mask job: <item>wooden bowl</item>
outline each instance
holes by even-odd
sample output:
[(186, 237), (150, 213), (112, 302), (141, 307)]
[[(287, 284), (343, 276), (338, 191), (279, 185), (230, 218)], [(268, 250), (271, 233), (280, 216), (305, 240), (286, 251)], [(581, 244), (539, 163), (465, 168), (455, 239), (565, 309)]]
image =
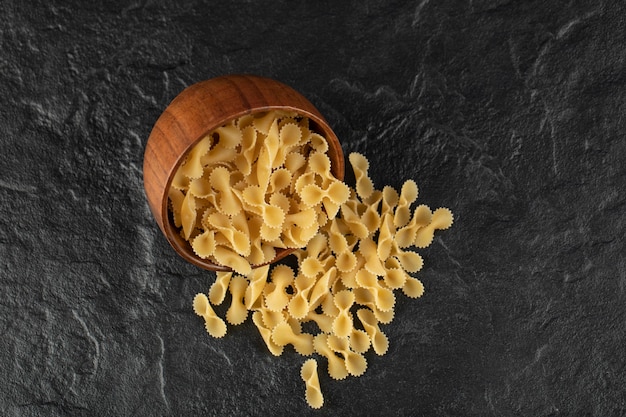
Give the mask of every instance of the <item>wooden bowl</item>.
[[(326, 138), (329, 146), (328, 155), (331, 161), (331, 173), (340, 180), (344, 178), (344, 159), (342, 149), (337, 137), (321, 114), (307, 99), (287, 85), (271, 79), (249, 75), (229, 75), (203, 81), (187, 87), (172, 101), (157, 120), (149, 137), (145, 149), (143, 171), (145, 193), (151, 210), (161, 231), (178, 254), (191, 263), (207, 270), (222, 271), (231, 271), (228, 267), (214, 264), (197, 256), (193, 251), (189, 243), (182, 238), (168, 210), (168, 191), (174, 175), (183, 161), (186, 154), (198, 141), (211, 131), (227, 122), (248, 114), (273, 110), (283, 110), (294, 111), (309, 119), (311, 128)], [(277, 255), (273, 262), (285, 257), (294, 250), (276, 248)]]

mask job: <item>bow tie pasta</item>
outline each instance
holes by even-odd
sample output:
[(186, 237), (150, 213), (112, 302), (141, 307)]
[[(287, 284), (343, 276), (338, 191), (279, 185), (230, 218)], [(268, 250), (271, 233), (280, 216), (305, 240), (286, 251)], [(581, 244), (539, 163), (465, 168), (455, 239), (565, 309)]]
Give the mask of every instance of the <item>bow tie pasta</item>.
[[(306, 119), (282, 112), (269, 112), (258, 116), (245, 116), (207, 136), (191, 151), (172, 185), (170, 200), (173, 219), (198, 256), (232, 268), (234, 272), (217, 272), (217, 279), (206, 295), (198, 294), (193, 303), (196, 314), (204, 318), (207, 332), (217, 338), (225, 336), (227, 324), (210, 308), (227, 300), (231, 303), (225, 318), (230, 326), (241, 324), (251, 312), (254, 323), (271, 354), (279, 356), (289, 344), (298, 353), (311, 358), (304, 362), (301, 370), (306, 402), (313, 408), (320, 408), (324, 401), (318, 377), (317, 360), (324, 360), (329, 377), (338, 380), (362, 375), (368, 366), (364, 354), (371, 349), (378, 355), (386, 354), (390, 342), (382, 327), (393, 321), (396, 291), (414, 299), (423, 295), (424, 287), (413, 275), (423, 267), (423, 258), (413, 250), (429, 246), (436, 231), (449, 228), (453, 222), (452, 212), (445, 207), (431, 211), (425, 204), (413, 207), (419, 193), (415, 181), (407, 180), (399, 192), (388, 186), (378, 191), (368, 175), (369, 161), (362, 155), (353, 152), (349, 157), (357, 181), (353, 188), (331, 176), (325, 138), (309, 130)], [(295, 248), (296, 270), (284, 264), (252, 268), (272, 261), (276, 248)], [(303, 331), (303, 323), (313, 323), (314, 332)]]
[(189, 242), (196, 255), (215, 264), (225, 266), (242, 275), (250, 274), (254, 266), (270, 263), (276, 255), (276, 249), (302, 248), (316, 235), (324, 222), (335, 217), (341, 207), (349, 198), (349, 188), (331, 174), (331, 162), (327, 155), (328, 143), (324, 137), (309, 129), (309, 119), (290, 112), (270, 111), (265, 113), (242, 116), (210, 132), (191, 149), (174, 176), (169, 193), (169, 206), (175, 226), (179, 228), (182, 237)]

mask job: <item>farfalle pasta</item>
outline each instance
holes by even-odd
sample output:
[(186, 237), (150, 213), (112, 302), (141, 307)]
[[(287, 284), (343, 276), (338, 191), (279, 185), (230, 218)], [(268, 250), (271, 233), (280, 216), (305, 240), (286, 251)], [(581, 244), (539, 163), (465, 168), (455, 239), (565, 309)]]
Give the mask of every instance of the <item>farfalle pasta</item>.
[[(393, 322), (397, 291), (413, 299), (422, 296), (425, 290), (420, 280), (412, 275), (423, 268), (423, 257), (413, 249), (430, 246), (436, 231), (449, 228), (453, 222), (452, 211), (440, 207), (433, 212), (424, 204), (413, 207), (418, 195), (417, 183), (407, 180), (399, 192), (388, 185), (377, 191), (368, 175), (369, 161), (362, 155), (354, 153), (349, 156), (356, 179), (356, 186), (352, 188), (332, 178), (323, 138), (302, 127), (303, 120), (279, 119), (264, 115), (246, 119), (241, 139), (232, 128), (228, 129), (228, 146), (245, 148), (236, 166), (250, 167), (251, 179), (244, 179), (245, 184), (233, 185), (231, 172), (231, 191), (226, 191), (226, 175), (218, 166), (215, 180), (218, 205), (227, 205), (221, 209), (208, 206), (199, 218), (211, 228), (193, 232), (192, 245), (197, 254), (212, 252), (216, 260), (237, 256), (237, 260), (229, 259), (234, 265), (241, 258), (253, 265), (254, 254), (275, 247), (298, 247), (293, 254), (297, 262), (297, 268), (279, 264), (251, 269), (245, 273), (219, 272), (207, 295), (198, 294), (194, 300), (194, 310), (205, 319), (207, 332), (215, 337), (222, 337), (227, 325), (214, 313), (209, 304), (220, 305), (230, 291), (231, 304), (226, 313), (226, 321), (231, 325), (242, 324), (250, 311), (261, 338), (272, 355), (279, 356), (290, 349), (303, 356), (317, 355), (305, 361), (300, 374), (305, 384), (305, 399), (312, 408), (322, 407), (324, 400), (319, 384), (317, 359), (325, 361), (328, 375), (335, 380), (361, 376), (367, 369), (366, 353), (371, 349), (378, 355), (385, 355), (389, 349), (389, 338), (381, 327)], [(170, 194), (175, 217), (178, 206), (181, 224), (192, 223), (181, 214), (185, 204), (206, 207), (199, 203), (207, 186), (200, 177), (188, 181), (195, 200), (190, 204), (182, 189), (176, 188)], [(253, 152), (249, 137), (252, 126), (258, 134), (271, 139)], [(235, 203), (224, 203), (232, 193), (241, 203), (241, 211), (237, 212)], [(292, 151), (303, 144), (312, 148), (308, 154)], [(285, 217), (276, 218), (266, 210), (280, 211)], [(303, 323), (311, 323), (314, 330), (303, 332)], [(256, 166), (262, 158), (271, 170)], [(242, 236), (249, 236), (251, 241), (247, 246)], [(243, 212), (253, 220), (244, 222)], [(194, 153), (193, 161), (200, 160)], [(198, 168), (187, 168), (195, 173)]]
[(215, 129), (198, 142), (189, 152), (174, 176), (169, 192), (169, 206), (173, 222), (198, 257), (229, 268), (242, 275), (250, 275), (253, 266), (269, 263), (276, 255), (276, 249), (302, 248), (317, 234), (322, 223), (327, 218), (335, 218), (340, 206), (349, 199), (349, 188), (331, 174), (331, 163), (327, 155), (328, 145), (325, 138), (309, 129), (307, 118), (285, 111), (269, 111), (264, 113), (243, 116)]

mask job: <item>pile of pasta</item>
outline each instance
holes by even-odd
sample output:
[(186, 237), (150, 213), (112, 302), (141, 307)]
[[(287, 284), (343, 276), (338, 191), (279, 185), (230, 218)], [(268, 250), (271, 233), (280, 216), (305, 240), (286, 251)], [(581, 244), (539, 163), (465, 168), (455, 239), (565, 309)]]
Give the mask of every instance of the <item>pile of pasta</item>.
[(196, 255), (215, 264), (226, 266), (246, 277), (252, 272), (252, 266), (268, 263), (275, 258), (277, 249), (303, 248), (318, 233), (321, 225), (334, 217), (350, 195), (349, 187), (331, 174), (331, 162), (327, 155), (328, 144), (325, 138), (310, 128), (308, 118), (286, 111), (269, 111), (240, 117), (210, 132), (192, 148), (174, 176), (169, 191), (169, 202), (174, 224), (180, 229), (181, 236), (189, 242)]
[[(193, 178), (187, 186), (187, 195), (174, 197), (183, 201), (190, 193), (196, 199), (194, 208), (207, 207), (192, 220), (183, 218), (184, 202), (178, 204), (183, 233), (190, 238), (196, 254), (207, 254), (217, 261), (232, 265), (233, 272), (219, 272), (207, 294), (198, 293), (193, 300), (194, 312), (204, 319), (207, 332), (218, 339), (227, 333), (227, 323), (234, 326), (243, 323), (250, 315), (270, 353), (279, 357), (288, 345), (301, 355), (311, 357), (304, 362), (301, 371), (307, 403), (313, 408), (319, 408), (325, 403), (318, 377), (318, 360), (325, 361), (328, 375), (335, 380), (361, 376), (367, 369), (366, 353), (372, 349), (376, 355), (385, 355), (390, 343), (382, 328), (393, 321), (397, 291), (413, 299), (422, 296), (425, 287), (412, 275), (423, 268), (423, 259), (415, 250), (431, 245), (436, 231), (449, 228), (454, 221), (450, 209), (440, 208), (433, 211), (425, 205), (415, 205), (419, 189), (413, 180), (405, 181), (399, 192), (388, 185), (377, 191), (368, 173), (369, 163), (363, 155), (354, 152), (348, 156), (357, 181), (353, 188), (331, 177), (323, 139), (318, 134), (313, 141), (303, 138), (312, 134), (301, 119), (287, 117), (287, 122), (280, 118), (265, 129), (256, 120), (239, 122), (240, 126), (254, 126), (258, 137), (267, 132), (288, 148), (260, 145), (257, 160), (235, 157), (235, 165), (243, 174), (230, 170), (230, 192), (224, 179), (212, 178), (216, 168), (203, 168), (208, 174), (208, 183), (217, 193), (208, 204), (196, 200), (204, 198), (192, 191)], [(270, 247), (295, 247), (296, 268), (281, 264), (248, 267), (272, 259), (273, 253)], [(209, 158), (210, 150), (190, 156), (184, 167)], [(218, 316), (213, 307), (223, 304), (227, 299), (229, 304), (224, 318)], [(232, 146), (219, 145), (221, 137), (211, 152), (229, 152)], [(267, 164), (268, 155), (273, 171), (265, 173), (259, 164)], [(287, 125), (294, 132), (298, 126), (301, 134), (281, 134)], [(264, 201), (256, 194), (260, 188), (269, 191)], [(292, 221), (302, 212), (307, 212), (306, 220)], [(275, 190), (289, 190), (279, 197), (272, 197)], [(284, 179), (274, 178), (274, 172), (284, 172)], [(288, 151), (298, 147), (302, 158)], [(241, 140), (241, 149), (248, 149), (249, 142)], [(251, 217), (245, 226), (241, 212)], [(250, 243), (250, 252), (243, 239), (244, 234)]]

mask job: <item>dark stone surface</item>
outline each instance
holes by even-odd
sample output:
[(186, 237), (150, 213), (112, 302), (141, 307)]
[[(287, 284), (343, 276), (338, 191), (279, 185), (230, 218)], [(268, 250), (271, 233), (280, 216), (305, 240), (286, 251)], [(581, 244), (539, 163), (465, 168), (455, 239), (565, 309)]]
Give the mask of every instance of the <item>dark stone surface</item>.
[[(0, 4), (0, 145), (0, 414), (4, 416), (302, 415), (493, 416), (625, 416), (626, 262), (624, 255), (626, 163), (626, 28), (624, 4), (618, 1), (443, 1), (259, 2), (105, 2), (4, 0)], [(151, 218), (143, 192), (142, 163), (144, 144), (158, 115), (185, 86), (213, 76), (243, 72), (273, 77), (293, 86), (319, 107), (339, 136), (346, 152), (361, 151), (372, 161), (375, 184), (399, 186), (404, 179), (415, 178), (421, 190), (420, 203), (451, 207), (457, 223), (421, 252), (427, 262), (419, 275), (427, 290), (419, 301), (399, 296), (394, 323), (385, 328), (392, 342), (387, 356), (368, 355), (369, 368), (362, 377), (333, 382), (323, 371), (320, 378), (326, 401), (321, 412), (308, 409), (298, 371), (303, 359), (290, 350), (277, 359), (269, 355), (250, 320), (218, 341), (208, 336), (190, 306), (195, 293), (207, 290), (215, 275), (187, 264), (170, 248)]]

